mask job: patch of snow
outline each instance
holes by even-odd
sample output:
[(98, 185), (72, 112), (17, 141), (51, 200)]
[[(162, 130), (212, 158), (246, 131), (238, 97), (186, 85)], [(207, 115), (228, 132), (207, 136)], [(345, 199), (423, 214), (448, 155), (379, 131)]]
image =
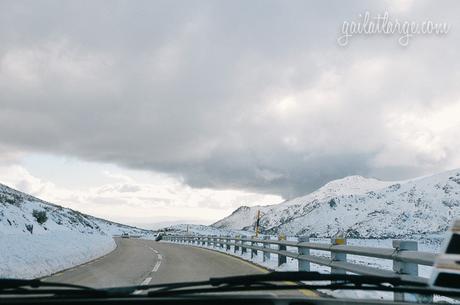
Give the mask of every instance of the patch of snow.
[(111, 252), (116, 246), (112, 237), (105, 235), (94, 234), (92, 235), (69, 231), (60, 231), (52, 233), (35, 235), (25, 235), (21, 234), (3, 235), (0, 237), (2, 248), (0, 258), (0, 278), (25, 278), (30, 279), (45, 276), (92, 260)]

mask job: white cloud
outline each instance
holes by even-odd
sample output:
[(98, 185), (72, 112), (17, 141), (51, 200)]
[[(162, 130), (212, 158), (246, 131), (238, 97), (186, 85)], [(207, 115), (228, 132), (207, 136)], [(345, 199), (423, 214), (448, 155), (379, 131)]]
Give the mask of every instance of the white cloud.
[[(252, 205), (258, 203), (279, 203), (282, 199), (278, 196), (264, 195), (235, 190), (227, 190), (223, 191), (208, 189), (194, 189), (171, 177), (166, 177), (162, 174), (146, 174), (139, 171), (125, 170), (121, 169), (117, 172), (106, 170), (102, 172), (116, 181), (82, 189), (75, 189), (58, 186), (52, 181), (34, 176), (26, 168), (19, 164), (0, 165), (0, 182), (45, 200), (97, 216), (127, 223), (148, 225), (146, 224), (172, 219), (195, 220), (211, 223), (225, 216), (235, 208), (242, 204)], [(71, 166), (78, 166), (78, 160), (73, 160)], [(64, 176), (67, 169), (62, 168)]]

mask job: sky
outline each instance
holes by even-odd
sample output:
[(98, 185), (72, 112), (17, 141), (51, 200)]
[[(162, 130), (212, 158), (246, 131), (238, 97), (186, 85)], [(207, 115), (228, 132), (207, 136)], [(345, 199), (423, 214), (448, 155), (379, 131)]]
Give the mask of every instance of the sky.
[[(348, 1), (251, 1), (8, 1), (0, 0), (0, 182), (50, 201), (98, 216), (121, 222), (145, 226), (160, 222), (185, 222), (211, 224), (241, 205), (272, 204), (309, 193), (329, 181), (351, 175), (361, 175), (386, 180), (400, 180), (460, 167), (460, 62), (458, 58), (460, 39), (460, 3), (455, 1)], [(448, 24), (449, 32), (443, 35), (414, 34), (404, 46), (400, 41), (400, 34), (353, 33), (345, 46), (338, 43), (346, 24), (362, 22), (367, 11), (372, 16), (388, 14), (391, 19), (416, 23), (428, 21)]]

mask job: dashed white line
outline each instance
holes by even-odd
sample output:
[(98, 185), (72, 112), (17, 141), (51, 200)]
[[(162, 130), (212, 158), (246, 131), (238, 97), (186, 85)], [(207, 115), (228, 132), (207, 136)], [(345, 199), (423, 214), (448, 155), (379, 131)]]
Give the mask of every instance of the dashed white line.
[[(148, 285), (152, 279), (152, 277), (148, 277), (139, 285)], [(135, 295), (145, 292), (142, 290), (135, 290), (137, 291), (133, 292), (133, 294), (137, 294)]]
[(152, 279), (152, 277), (148, 277), (140, 284), (143, 285), (148, 285)]
[(157, 272), (161, 264), (161, 260), (158, 260), (155, 265), (153, 269), (152, 268), (152, 272)]
[(157, 254), (159, 253), (157, 250), (151, 247), (149, 247), (151, 250)]
[(161, 254), (157, 254), (157, 256), (158, 260), (162, 260), (162, 258), (163, 258)]

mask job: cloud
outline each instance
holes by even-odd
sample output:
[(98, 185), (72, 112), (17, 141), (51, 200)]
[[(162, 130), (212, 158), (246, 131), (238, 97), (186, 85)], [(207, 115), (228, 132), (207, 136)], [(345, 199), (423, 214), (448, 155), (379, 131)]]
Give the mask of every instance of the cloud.
[[(130, 224), (140, 224), (146, 227), (156, 222), (162, 222), (166, 220), (187, 219), (204, 223), (211, 223), (223, 217), (242, 204), (253, 205), (257, 203), (271, 204), (280, 202), (282, 199), (278, 196), (253, 193), (235, 190), (194, 189), (171, 177), (165, 177), (161, 174), (150, 174), (150, 179), (146, 178), (144, 172), (120, 169), (117, 173), (111, 172), (109, 177), (116, 178), (114, 182), (96, 184), (92, 187), (82, 187), (78, 188), (59, 185), (45, 178), (38, 178), (23, 166), (18, 164), (0, 165), (0, 181), (9, 186), (47, 201), (87, 213), (95, 216)], [(86, 166), (78, 161), (73, 161), (75, 165)]]
[[(459, 46), (458, 21), (455, 9), (423, 2), (354, 2), (336, 6), (299, 1), (286, 4), (279, 1), (251, 2), (239, 1), (223, 2), (205, 1), (185, 3), (173, 1), (137, 2), (121, 1), (109, 4), (97, 1), (26, 3), (4, 1), (0, 8), (0, 17), (4, 25), (0, 30), (0, 144), (24, 151), (70, 155), (87, 160), (114, 163), (125, 167), (167, 173), (193, 187), (213, 189), (236, 189), (291, 197), (304, 194), (332, 179), (354, 174), (372, 175), (385, 179), (399, 179), (458, 166), (460, 128), (455, 122), (443, 129), (432, 128), (451, 114), (460, 97), (457, 52)], [(354, 37), (346, 48), (339, 47), (336, 42), (341, 24), (366, 11), (382, 12), (386, 10), (404, 20), (432, 19), (438, 22), (448, 22), (453, 29), (446, 37), (415, 36), (407, 48), (399, 46), (395, 37)]]

